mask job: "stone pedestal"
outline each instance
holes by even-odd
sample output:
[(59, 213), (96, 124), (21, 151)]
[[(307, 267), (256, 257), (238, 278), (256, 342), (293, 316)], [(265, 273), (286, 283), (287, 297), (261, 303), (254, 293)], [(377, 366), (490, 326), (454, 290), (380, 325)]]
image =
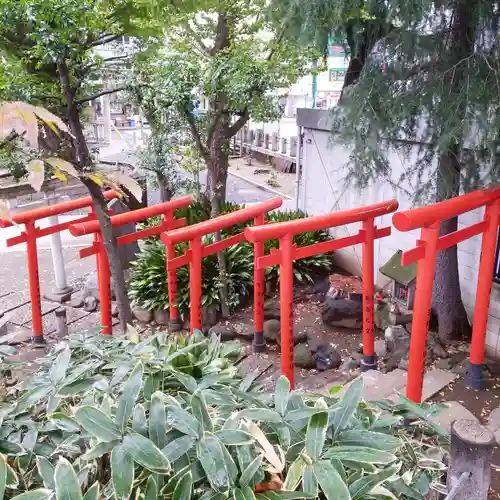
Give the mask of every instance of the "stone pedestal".
[(491, 477), (491, 461), (495, 439), (493, 433), (486, 427), (473, 420), (463, 420), (453, 422), (451, 428), (450, 456), (447, 480), (448, 493), (454, 493), (453, 500), (487, 500)]

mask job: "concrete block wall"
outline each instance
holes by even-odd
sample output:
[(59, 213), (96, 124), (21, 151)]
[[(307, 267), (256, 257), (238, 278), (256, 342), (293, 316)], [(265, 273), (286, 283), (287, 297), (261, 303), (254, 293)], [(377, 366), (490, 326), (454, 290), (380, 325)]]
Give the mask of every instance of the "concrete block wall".
[[(349, 151), (341, 146), (332, 142), (328, 115), (325, 111), (299, 109), (297, 123), (302, 126), (304, 136), (302, 162), (302, 175), (299, 196), (299, 207), (310, 215), (316, 215), (349, 209), (397, 198), (401, 210), (412, 208), (412, 202), (403, 191), (394, 187), (388, 182), (379, 181), (360, 191), (346, 184), (345, 179), (348, 173)], [(481, 236), (477, 236), (459, 244), (458, 250), (460, 281), (464, 304), (471, 319), (473, 315), (480, 257)], [(406, 250), (414, 247), (421, 231), (400, 232), (393, 228), (391, 236), (375, 241), (375, 270), (380, 267), (398, 250)], [(486, 339), (486, 349), (489, 356), (500, 359), (500, 285), (493, 284)], [(336, 251), (336, 263), (355, 275), (361, 275), (361, 244)], [(484, 209), (479, 209), (459, 216), (459, 228), (466, 227), (482, 220)], [(396, 153), (390, 156), (394, 179), (411, 164), (411, 160), (406, 160)], [(352, 224), (331, 229), (332, 235), (338, 237), (353, 235), (359, 230), (361, 224)], [(378, 218), (376, 223), (380, 227), (391, 226), (392, 213)], [(377, 284), (382, 287), (388, 284), (388, 279), (378, 272)]]

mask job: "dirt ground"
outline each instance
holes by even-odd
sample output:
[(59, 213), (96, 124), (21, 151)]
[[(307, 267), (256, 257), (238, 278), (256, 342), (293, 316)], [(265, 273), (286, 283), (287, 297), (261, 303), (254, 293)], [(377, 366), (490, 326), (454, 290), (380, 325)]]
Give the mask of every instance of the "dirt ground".
[[(294, 304), (295, 328), (306, 332), (309, 338), (314, 341), (330, 343), (339, 353), (344, 358), (359, 347), (361, 339), (361, 330), (352, 330), (340, 328), (335, 328), (322, 324), (320, 317), (321, 304), (316, 301), (301, 301)], [(280, 347), (275, 344), (269, 344), (265, 353), (250, 356), (244, 370), (246, 373), (261, 369), (266, 370), (261, 377), (266, 387), (272, 388), (274, 381), (281, 375), (281, 364)], [(328, 370), (324, 372), (295, 368), (296, 386), (304, 390), (312, 390), (342, 384), (349, 378), (349, 373), (343, 373), (338, 370)], [(249, 306), (233, 314), (229, 323), (242, 334), (242, 338), (249, 338), (245, 343), (247, 352), (251, 354), (251, 339), (254, 331), (253, 324), (253, 307)]]

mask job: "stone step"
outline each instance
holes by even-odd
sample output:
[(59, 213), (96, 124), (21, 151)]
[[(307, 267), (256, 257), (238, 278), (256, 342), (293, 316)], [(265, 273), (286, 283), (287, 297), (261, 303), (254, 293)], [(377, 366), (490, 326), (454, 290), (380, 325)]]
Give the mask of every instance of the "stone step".
[[(397, 392), (405, 394), (408, 374), (405, 370), (396, 369), (385, 374), (378, 371), (372, 370), (365, 372), (360, 375), (363, 379), (364, 384), (362, 394), (362, 398), (366, 401), (378, 401), (384, 399), (398, 400)], [(422, 394), (422, 402), (429, 399), (456, 379), (458, 375), (445, 370), (437, 369), (429, 369), (424, 376)]]

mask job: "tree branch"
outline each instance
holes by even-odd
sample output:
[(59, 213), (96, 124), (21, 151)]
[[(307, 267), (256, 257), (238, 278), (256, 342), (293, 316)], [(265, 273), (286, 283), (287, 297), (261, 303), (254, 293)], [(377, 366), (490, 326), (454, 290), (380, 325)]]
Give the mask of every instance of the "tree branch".
[(199, 48), (204, 55), (210, 56), (211, 54), (210, 50), (199, 35), (196, 32), (189, 24), (189, 22), (187, 22), (186, 24), (185, 22), (185, 27), (189, 32), (189, 33), (197, 43), (199, 47)]
[(209, 152), (203, 143), (200, 134), (198, 130), (193, 116), (188, 110), (182, 109), (183, 113), (185, 116), (192, 136), (195, 142), (197, 148), (204, 160), (208, 164), (211, 159)]
[(246, 124), (249, 119), (249, 112), (248, 107), (245, 107), (245, 108), (242, 114), (236, 121), (228, 130), (228, 138), (232, 137)]
[(130, 89), (129, 88), (129, 86), (121, 86), (123, 87), (118, 87), (113, 89), (109, 89), (99, 92), (95, 94), (81, 99), (75, 100), (75, 104), (82, 104), (96, 99), (102, 96), (103, 96), (115, 93), (121, 91)]
[(106, 44), (106, 43), (110, 43), (121, 38), (122, 38), (122, 34), (118, 35), (104, 35), (98, 39), (88, 45), (91, 47), (95, 47)]

